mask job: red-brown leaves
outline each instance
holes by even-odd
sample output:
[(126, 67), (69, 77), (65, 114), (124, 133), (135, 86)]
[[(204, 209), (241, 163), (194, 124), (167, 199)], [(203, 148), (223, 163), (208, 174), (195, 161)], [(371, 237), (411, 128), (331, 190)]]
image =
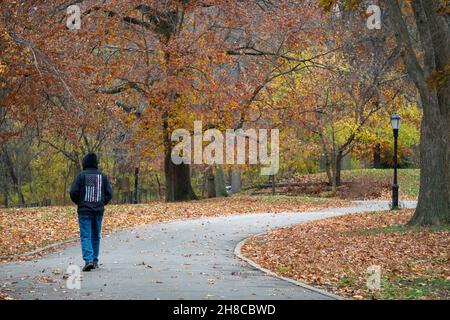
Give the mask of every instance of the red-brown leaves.
[[(285, 276), (291, 277), (307, 283), (323, 287), (349, 298), (370, 298), (372, 293), (366, 287), (366, 269), (373, 265), (381, 266), (382, 281), (382, 290), (387, 290), (390, 285), (396, 284), (398, 280), (412, 282), (416, 279), (447, 279), (450, 275), (450, 233), (449, 229), (433, 230), (425, 228), (411, 229), (403, 227), (412, 215), (412, 209), (398, 212), (388, 212), (369, 214), (353, 215), (324, 220), (277, 230), (262, 236), (254, 237), (243, 249), (244, 253), (263, 266)], [(375, 292), (373, 297), (387, 297)]]

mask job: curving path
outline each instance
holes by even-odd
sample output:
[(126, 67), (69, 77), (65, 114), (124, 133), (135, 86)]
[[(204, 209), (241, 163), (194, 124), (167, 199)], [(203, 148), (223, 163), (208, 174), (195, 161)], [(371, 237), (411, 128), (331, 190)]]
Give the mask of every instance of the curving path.
[[(81, 289), (67, 290), (63, 274), (70, 264), (82, 264), (80, 248), (78, 243), (49, 254), (38, 260), (0, 265), (0, 284), (13, 289), (12, 296), (21, 299), (271, 299), (334, 299), (332, 296), (273, 277), (251, 267), (234, 255), (235, 246), (245, 238), (270, 229), (344, 214), (384, 210), (390, 209), (387, 201), (363, 201), (349, 207), (307, 212), (276, 214), (267, 213), (232, 216), (173, 222), (151, 225), (114, 233), (103, 238), (101, 262), (104, 267), (89, 273), (83, 273)], [(406, 202), (405, 206), (414, 207), (416, 202)]]

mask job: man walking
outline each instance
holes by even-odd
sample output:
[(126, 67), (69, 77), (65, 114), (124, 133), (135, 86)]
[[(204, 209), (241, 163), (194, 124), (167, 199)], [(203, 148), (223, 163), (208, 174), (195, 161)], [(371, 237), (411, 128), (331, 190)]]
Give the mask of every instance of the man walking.
[(70, 192), (70, 196), (72, 200), (79, 207), (77, 209), (83, 260), (86, 262), (83, 271), (90, 271), (99, 267), (99, 253), (101, 233), (101, 229), (104, 211), (104, 206), (109, 203), (112, 198), (112, 189), (108, 177), (98, 169), (98, 162), (96, 153), (89, 153), (83, 159), (83, 171), (78, 174), (73, 183)]

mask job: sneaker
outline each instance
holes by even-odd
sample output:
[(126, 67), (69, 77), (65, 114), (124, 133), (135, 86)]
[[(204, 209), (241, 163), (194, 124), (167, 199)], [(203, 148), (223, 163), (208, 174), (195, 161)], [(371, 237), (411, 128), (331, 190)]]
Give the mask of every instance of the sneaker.
[(93, 269), (94, 269), (94, 264), (91, 262), (86, 262), (86, 263), (82, 270), (83, 271), (85, 272), (90, 271)]
[(94, 265), (93, 269), (99, 269), (99, 265), (98, 262), (94, 262), (93, 265)]

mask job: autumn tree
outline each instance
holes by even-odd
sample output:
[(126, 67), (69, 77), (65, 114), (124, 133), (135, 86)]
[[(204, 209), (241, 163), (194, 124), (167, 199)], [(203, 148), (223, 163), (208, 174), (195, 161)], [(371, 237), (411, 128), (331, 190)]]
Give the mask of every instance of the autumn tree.
[[(448, 223), (450, 218), (449, 158), (449, 133), (449, 69), (448, 65), (449, 57), (449, 40), (448, 17), (445, 2), (437, 0), (429, 1), (420, 0), (401, 2), (397, 0), (386, 0), (379, 3), (386, 12), (382, 26), (388, 30), (392, 29), (396, 40), (396, 44), (401, 53), (403, 62), (410, 79), (414, 84), (420, 96), (420, 100), (423, 111), (420, 148), (421, 162), (421, 174), (419, 198), (418, 204), (415, 214), (410, 223), (417, 225), (439, 225)], [(360, 3), (364, 5), (363, 1), (347, 1), (321, 0), (321, 4), (330, 12), (337, 3), (353, 9)]]
[[(172, 143), (170, 139), (172, 130), (177, 127), (191, 128), (193, 119), (206, 119), (205, 128), (239, 128), (252, 121), (254, 103), (267, 84), (283, 74), (297, 70), (311, 64), (312, 58), (296, 59), (286, 53), (287, 44), (293, 44), (304, 35), (301, 23), (304, 19), (295, 4), (281, 1), (274, 4), (251, 1), (247, 3), (225, 2), (203, 2), (169, 1), (164, 3), (135, 1), (121, 4), (115, 2), (99, 5), (84, 0), (83, 19), (88, 26), (98, 20), (106, 32), (100, 34), (98, 44), (90, 50), (98, 57), (97, 78), (92, 81), (92, 91), (102, 95), (114, 95), (118, 106), (122, 107), (134, 119), (135, 133), (143, 139), (160, 139), (162, 143), (149, 144), (163, 148), (166, 189), (166, 199), (170, 201), (196, 199), (191, 186), (188, 164), (175, 165), (171, 160)], [(276, 25), (282, 26), (281, 30), (274, 32)], [(161, 126), (154, 126), (159, 117)]]
[(398, 51), (390, 46), (385, 46), (384, 33), (380, 32), (372, 33), (358, 26), (365, 24), (365, 19), (357, 13), (349, 11), (321, 19), (320, 28), (317, 32), (323, 38), (300, 54), (304, 56), (313, 52), (322, 52), (317, 64), (293, 74), (287, 74), (273, 89), (273, 96), (279, 108), (290, 106), (284, 116), (285, 123), (289, 126), (296, 126), (299, 122), (315, 135), (322, 152), (329, 182), (334, 193), (341, 182), (341, 162), (344, 156), (348, 155), (360, 140), (363, 132), (369, 121), (377, 112), (393, 104), (401, 91), (403, 74), (396, 71)]
[[(60, 7), (61, 3), (51, 6), (41, 5), (37, 2), (15, 2), (6, 4), (2, 2), (0, 8), (1, 51), (0, 60), (0, 112), (1, 116), (0, 131), (3, 164), (19, 195), (20, 202), (24, 202), (24, 196), (20, 196), (21, 190), (20, 175), (24, 170), (19, 161), (13, 161), (16, 151), (25, 148), (27, 153), (33, 152), (35, 143), (44, 144), (60, 153), (73, 164), (74, 172), (81, 170), (81, 161), (83, 154), (92, 151), (97, 151), (115, 135), (120, 127), (120, 115), (116, 112), (119, 108), (104, 100), (89, 95), (87, 80), (92, 69), (87, 66), (82, 67), (80, 63), (92, 53), (85, 50), (92, 48), (87, 41), (85, 47), (81, 46), (74, 33), (70, 33), (63, 20), (58, 18), (65, 17), (66, 6)], [(24, 151), (18, 160), (27, 158)], [(9, 164), (18, 165), (16, 169)], [(41, 146), (41, 150), (50, 150)]]
[[(419, 92), (423, 112), (420, 149), (421, 159), (420, 189), (418, 204), (415, 214), (410, 223), (417, 225), (440, 225), (450, 222), (450, 128), (449, 124), (450, 116), (449, 112), (450, 106), (449, 60), (450, 56), (449, 18), (444, 5), (445, 1), (425, 1), (419, 0), (407, 2), (405, 8), (401, 6), (397, 0), (386, 0), (390, 21), (396, 36), (397, 42), (402, 51), (402, 56), (405, 67), (411, 79)], [(418, 47), (414, 45), (413, 37), (406, 21), (411, 12), (419, 38)], [(422, 54), (422, 58), (415, 50), (417, 47)]]

